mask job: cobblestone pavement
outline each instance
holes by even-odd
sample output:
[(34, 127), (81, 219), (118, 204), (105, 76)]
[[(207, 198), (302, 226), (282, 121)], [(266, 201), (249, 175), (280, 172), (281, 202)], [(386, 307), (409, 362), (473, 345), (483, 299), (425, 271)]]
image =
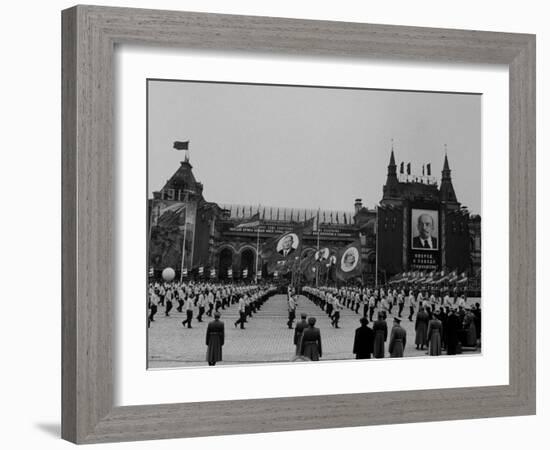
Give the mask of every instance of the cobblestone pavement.
[[(245, 331), (233, 326), (238, 317), (238, 309), (236, 304), (224, 310), (220, 309), (222, 315), (221, 320), (225, 322), (225, 344), (223, 348), (223, 361), (217, 364), (232, 364), (278, 362), (287, 362), (293, 360), (295, 349), (293, 342), (294, 329), (288, 329), (286, 323), (288, 318), (286, 295), (275, 295), (266, 301), (260, 310), (245, 325)], [(185, 313), (179, 313), (173, 308), (169, 317), (164, 316), (164, 307), (159, 306), (159, 310), (149, 330), (148, 339), (149, 368), (153, 368), (207, 365), (205, 339), (207, 323), (212, 319), (206, 315), (203, 322), (199, 323), (194, 316), (191, 329), (184, 328), (181, 323), (185, 318)], [(296, 316), (298, 320), (302, 312), (317, 318), (316, 326), (320, 328), (323, 348), (323, 360), (350, 359), (354, 358), (352, 351), (355, 330), (359, 325), (360, 315), (345, 308), (341, 311), (340, 329), (333, 328), (326, 313), (304, 296), (299, 296)], [(407, 332), (407, 343), (404, 357), (426, 356), (426, 351), (416, 350), (414, 344), (414, 322), (409, 322), (404, 310), (402, 324)], [(393, 316), (389, 316), (387, 322), (390, 330)], [(472, 298), (471, 302), (480, 301)], [(398, 308), (394, 307), (395, 314)]]

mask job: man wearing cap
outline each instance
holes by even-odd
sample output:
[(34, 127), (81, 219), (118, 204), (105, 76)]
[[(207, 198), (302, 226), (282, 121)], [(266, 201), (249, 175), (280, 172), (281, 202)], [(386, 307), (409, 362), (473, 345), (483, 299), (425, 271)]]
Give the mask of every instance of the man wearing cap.
[(322, 350), (321, 337), (319, 328), (315, 327), (316, 320), (315, 317), (308, 317), (308, 327), (304, 330), (301, 341), (300, 350), (300, 355), (301, 355), (307, 358), (311, 361), (318, 361), (322, 356)]
[(209, 323), (207, 327), (206, 338), (207, 351), (206, 358), (209, 366), (214, 366), (217, 362), (222, 360), (222, 348), (224, 344), (224, 323), (220, 319), (221, 316), (219, 312), (214, 312), (214, 320)]
[(424, 307), (420, 307), (419, 311), (417, 314), (415, 324), (415, 329), (416, 335), (415, 339), (416, 349), (423, 350), (427, 343), (427, 334), (429, 319), (429, 315), (424, 309)]
[(390, 337), (389, 348), (390, 357), (403, 357), (406, 344), (406, 333), (405, 329), (401, 327), (401, 319), (398, 317), (394, 317), (394, 325), (392, 329)]
[(295, 326), (294, 340), (294, 344), (296, 348), (296, 355), (300, 355), (300, 350), (301, 340), (303, 333), (304, 329), (308, 327), (307, 318), (307, 314), (305, 313), (301, 313), (301, 321), (297, 323), (296, 328)]
[(388, 331), (387, 324), (384, 318), (384, 314), (380, 311), (378, 314), (378, 320), (374, 322), (373, 328), (374, 336), (374, 345), (373, 354), (374, 358), (384, 358), (385, 354), (385, 342), (387, 338)]
[(440, 314), (441, 314), (440, 310), (436, 310), (433, 318), (429, 321), (428, 326), (428, 336), (427, 334), (429, 352), (427, 353), (431, 356), (437, 356), (441, 355), (442, 351), (442, 322), (439, 318)]

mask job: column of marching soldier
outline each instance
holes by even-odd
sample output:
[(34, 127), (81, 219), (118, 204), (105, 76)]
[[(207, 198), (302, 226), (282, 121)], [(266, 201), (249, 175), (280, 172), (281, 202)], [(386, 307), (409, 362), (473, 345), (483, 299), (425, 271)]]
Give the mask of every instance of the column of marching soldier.
[[(181, 322), (184, 327), (191, 328), (194, 317), (198, 322), (203, 322), (204, 316), (212, 317), (215, 313), (235, 305), (238, 305), (239, 319), (234, 323), (244, 329), (244, 325), (252, 315), (261, 309), (261, 305), (275, 292), (276, 288), (270, 285), (258, 285), (254, 284), (238, 285), (192, 282), (188, 283), (184, 282), (177, 283), (169, 282), (161, 283), (149, 283), (149, 307), (148, 326), (150, 327), (158, 310), (158, 306), (163, 306), (165, 316), (169, 316), (176, 303), (179, 305), (174, 309), (181, 313), (185, 311), (187, 318)], [(196, 310), (198, 313), (195, 318)]]
[[(355, 330), (353, 353), (357, 359), (382, 358), (386, 355), (385, 346), (388, 341), (388, 352), (391, 357), (402, 357), (407, 343), (406, 331), (401, 325), (403, 311), (408, 312), (408, 320), (412, 322), (415, 317), (415, 349), (423, 351), (426, 346), (429, 355), (438, 356), (445, 350), (450, 355), (460, 353), (463, 348), (477, 348), (481, 335), (481, 309), (478, 302), (473, 306), (468, 305), (464, 296), (450, 297), (448, 292), (443, 297), (420, 290), (415, 293), (411, 288), (406, 295), (405, 290), (350, 287), (337, 288), (328, 286), (318, 287), (305, 286), (301, 289), (303, 294), (329, 316), (332, 327), (339, 329), (340, 312), (346, 308), (359, 315), (361, 326)], [(197, 321), (202, 322), (204, 314), (215, 319), (208, 324), (206, 340), (208, 361), (211, 366), (221, 359), (221, 348), (225, 336), (219, 310), (237, 305), (239, 317), (233, 326), (245, 329), (244, 324), (258, 311), (266, 300), (278, 291), (274, 285), (236, 285), (192, 282), (188, 283), (150, 283), (149, 288), (149, 308), (148, 327), (153, 321), (159, 305), (165, 306), (165, 315), (169, 316), (174, 303), (178, 303), (176, 310), (180, 312), (186, 311), (186, 318), (181, 324), (191, 329), (195, 310), (198, 309)], [(298, 359), (318, 360), (322, 355), (320, 330), (315, 327), (316, 319), (303, 313), (294, 330), (293, 341)], [(289, 288), (287, 294), (288, 320), (286, 324), (290, 330), (296, 317), (297, 299), (294, 289)], [(393, 328), (388, 332), (387, 317), (393, 314)], [(368, 326), (376, 313), (372, 329)]]
[(235, 304), (238, 309), (239, 317), (234, 324), (235, 328), (240, 325), (240, 329), (245, 329), (244, 324), (256, 314), (265, 302), (277, 291), (273, 285), (243, 284), (225, 284), (193, 282), (155, 282), (148, 285), (148, 306), (149, 310), (148, 319), (148, 328), (154, 320), (159, 306), (163, 306), (165, 316), (169, 317), (175, 303), (177, 302), (176, 312), (186, 312), (186, 319), (181, 322), (183, 327), (192, 328), (195, 311), (199, 310), (196, 318), (197, 322), (203, 322), (204, 316), (215, 317), (208, 325), (206, 338), (207, 352), (207, 360), (210, 366), (222, 360), (222, 350), (225, 336), (223, 323), (220, 319), (221, 315), (220, 310), (230, 309)]
[[(408, 315), (408, 320), (414, 323), (414, 344), (416, 350), (424, 351), (431, 356), (439, 356), (444, 350), (449, 355), (455, 355), (466, 349), (476, 350), (480, 344), (481, 336), (481, 307), (479, 303), (468, 305), (465, 295), (451, 297), (448, 292), (443, 292), (436, 296), (434, 292), (410, 289), (407, 293), (403, 288), (399, 292), (395, 289), (350, 287), (339, 288), (326, 286), (316, 288), (307, 286), (301, 290), (307, 297), (330, 317), (332, 327), (339, 328), (340, 312), (345, 308), (361, 316), (360, 321), (361, 326), (355, 330), (353, 352), (357, 359), (382, 358), (386, 355), (386, 345), (390, 357), (403, 357), (407, 341), (407, 332), (401, 325), (404, 313)], [(393, 315), (393, 327), (388, 331), (387, 318)], [(373, 326), (369, 328), (369, 322), (373, 322)]]

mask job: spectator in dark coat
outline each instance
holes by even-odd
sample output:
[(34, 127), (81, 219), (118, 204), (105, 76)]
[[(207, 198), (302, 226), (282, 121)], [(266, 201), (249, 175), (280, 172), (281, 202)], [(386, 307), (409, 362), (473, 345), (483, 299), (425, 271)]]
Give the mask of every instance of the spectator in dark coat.
[(302, 335), (300, 347), (300, 354), (306, 358), (312, 361), (318, 361), (322, 356), (322, 348), (320, 330), (314, 326), (317, 320), (313, 317), (308, 317), (308, 328), (305, 329)]
[(475, 321), (476, 320), (475, 316), (469, 307), (467, 307), (465, 313), (463, 323), (464, 335), (465, 339), (464, 340), (463, 345), (471, 347), (475, 347), (477, 343), (477, 334), (476, 330)]
[(429, 348), (429, 356), (437, 356), (441, 355), (442, 351), (442, 345), (441, 341), (442, 331), (442, 322), (438, 318), (440, 312), (437, 310), (432, 320), (429, 321), (428, 328), (428, 332), (427, 336)]
[(308, 326), (307, 319), (306, 321), (307, 315), (306, 313), (301, 313), (301, 321), (296, 324), (295, 329), (294, 335), (294, 339), (293, 341), (296, 348), (296, 355), (300, 355), (300, 350), (301, 340), (303, 332)]
[(427, 343), (427, 336), (429, 317), (425, 311), (424, 307), (420, 307), (420, 308), (417, 314), (415, 325), (416, 336), (415, 339), (416, 349), (423, 350)]
[(209, 365), (210, 366), (214, 366), (218, 361), (222, 361), (222, 348), (224, 344), (224, 322), (220, 321), (220, 312), (215, 312), (214, 317), (215, 319), (209, 323), (207, 327), (206, 338), (207, 352), (206, 359)]
[(459, 341), (459, 332), (461, 328), (461, 323), (455, 309), (452, 309), (447, 319), (446, 323), (446, 327), (444, 331), (448, 355), (456, 355)]
[(374, 345), (373, 354), (374, 358), (384, 358), (385, 352), (385, 343), (387, 339), (388, 331), (387, 323), (384, 318), (384, 315), (381, 311), (378, 315), (378, 320), (374, 322), (373, 328), (374, 334)]
[(403, 357), (406, 344), (406, 332), (404, 328), (402, 328), (400, 324), (401, 320), (399, 317), (394, 317), (394, 325), (391, 332), (390, 340), (389, 345), (389, 349), (390, 357)]
[(355, 354), (357, 359), (370, 359), (372, 354), (374, 350), (374, 332), (368, 325), (368, 320), (365, 316), (360, 319), (361, 326), (356, 329), (353, 347), (353, 354)]

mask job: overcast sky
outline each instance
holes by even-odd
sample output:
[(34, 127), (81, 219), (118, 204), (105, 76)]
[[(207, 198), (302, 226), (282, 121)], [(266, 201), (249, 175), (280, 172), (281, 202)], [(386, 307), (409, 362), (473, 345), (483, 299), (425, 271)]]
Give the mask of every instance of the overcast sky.
[(352, 211), (355, 198), (362, 198), (365, 205), (371, 208), (381, 200), (393, 138), (396, 161), (412, 162), (413, 173), (421, 174), (422, 164), (432, 162), (432, 174), (440, 180), (446, 143), (454, 187), (459, 201), (475, 213), (481, 213), (481, 95), (297, 87), (262, 85), (245, 85), (168, 81), (149, 81), (149, 192), (160, 190), (166, 181), (177, 170), (185, 152), (173, 150), (173, 141), (190, 140), (190, 158), (197, 180), (204, 183), (204, 199), (222, 204), (242, 204)]

